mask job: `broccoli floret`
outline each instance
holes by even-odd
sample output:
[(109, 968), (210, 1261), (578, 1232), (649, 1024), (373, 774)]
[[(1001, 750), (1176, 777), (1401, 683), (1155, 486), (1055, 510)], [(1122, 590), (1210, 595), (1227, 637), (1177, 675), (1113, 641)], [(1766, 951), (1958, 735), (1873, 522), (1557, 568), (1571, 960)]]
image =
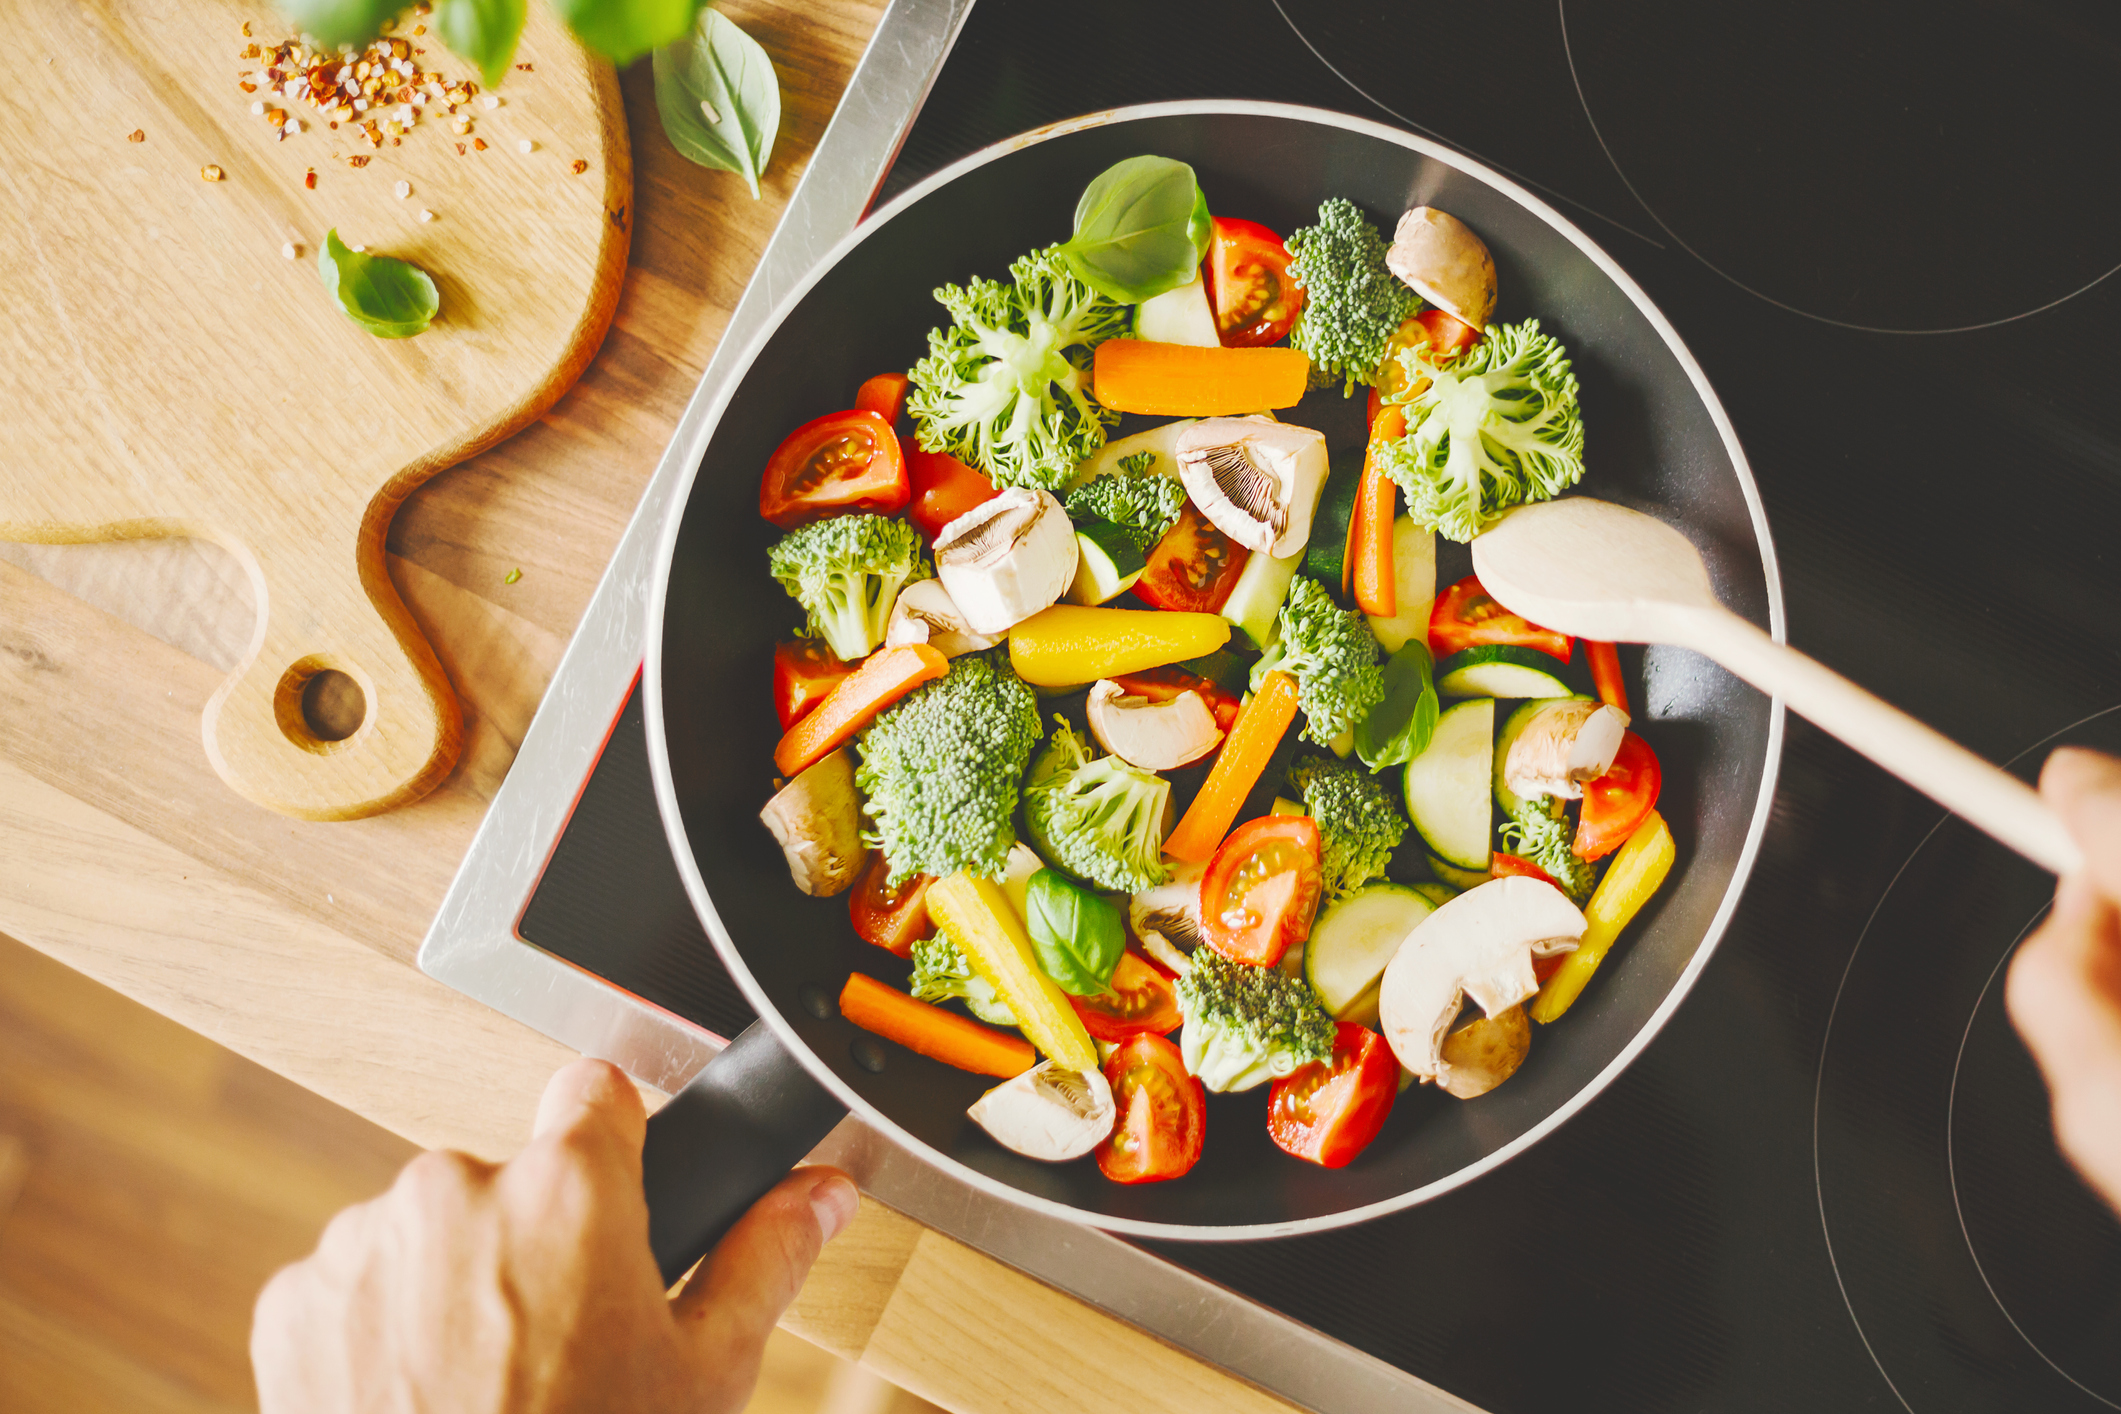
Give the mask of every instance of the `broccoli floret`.
[(1296, 676), (1299, 702), (1307, 719), (1302, 737), (1318, 745), (1329, 745), (1342, 733), (1350, 730), (1384, 698), (1384, 687), (1379, 644), (1361, 612), (1340, 609), (1319, 582), (1299, 574), (1280, 612), (1274, 639), (1251, 673), (1251, 686), (1256, 692), (1270, 672), (1279, 670)]
[(1290, 333), (1290, 344), (1311, 357), (1314, 388), (1342, 379), (1349, 395), (1357, 384), (1374, 383), (1389, 339), (1422, 301), (1386, 267), (1387, 242), (1356, 205), (1342, 198), (1329, 198), (1319, 207), (1317, 224), (1296, 230), (1287, 239), (1290, 278), (1304, 289), (1304, 305)]
[(1356, 762), (1308, 752), (1292, 763), (1288, 773), (1289, 785), (1299, 792), (1308, 813), (1320, 828), (1322, 881), (1327, 898), (1338, 897), (1384, 875), (1388, 862), (1410, 825), (1394, 791)]
[(1427, 384), (1406, 406), (1407, 435), (1378, 447), (1379, 463), (1406, 495), (1408, 515), (1453, 541), (1468, 542), (1512, 506), (1553, 498), (1583, 475), (1584, 434), (1577, 397), (1578, 385), (1562, 345), (1529, 320), (1516, 326), (1489, 326), (1482, 340), (1454, 358), (1431, 363), (1424, 343), (1401, 354), (1410, 385)]
[(1117, 423), (1119, 415), (1100, 406), (1088, 394), (1090, 356), (1097, 343), (1125, 331), (1131, 310), (1102, 296), (1068, 269), (1054, 247), (1023, 256), (1010, 267), (1011, 283), (974, 278), (965, 285), (938, 288), (934, 296), (952, 315), (952, 326), (930, 331), (929, 354), (909, 372), (913, 390), (907, 405), (924, 451), (950, 453), (984, 472), (995, 485), (1058, 489), (1082, 460), (1104, 445), (1106, 425)]
[(1499, 832), (1506, 849), (1546, 871), (1579, 905), (1589, 898), (1596, 883), (1596, 871), (1591, 863), (1572, 853), (1571, 834), (1565, 817), (1559, 813), (1558, 803), (1545, 796), (1520, 800)]
[(1169, 781), (1111, 755), (1094, 758), (1064, 717), (1057, 717), (1057, 730), (1024, 784), (1024, 815), (1031, 843), (1048, 861), (1080, 877), (1117, 892), (1134, 893), (1163, 883), (1169, 876), (1160, 859), (1164, 816), (1170, 793)]
[(911, 954), (913, 969), (908, 988), (915, 999), (935, 1003), (960, 998), (975, 1017), (994, 1026), (1016, 1026), (1018, 1019), (990, 982), (974, 973), (958, 947), (946, 935), (940, 933), (915, 943)]
[(1115, 525), (1144, 553), (1176, 524), (1187, 495), (1178, 478), (1153, 472), (1154, 453), (1142, 452), (1121, 460), (1118, 472), (1104, 475), (1068, 493), (1063, 503), (1072, 519), (1097, 518)]
[(1306, 982), (1275, 969), (1236, 963), (1209, 946), (1196, 949), (1187, 972), (1174, 985), (1185, 1018), (1179, 1044), (1186, 1067), (1211, 1091), (1241, 1091), (1290, 1074), (1309, 1062), (1329, 1059), (1334, 1045), (1335, 1025)]
[(932, 576), (916, 529), (906, 522), (871, 514), (852, 514), (822, 520), (789, 533), (772, 548), (768, 557), (773, 577), (809, 612), (806, 634), (823, 637), (837, 658), (850, 662), (865, 657), (882, 642), (896, 596), (905, 584)]
[(1002, 875), (1016, 838), (1012, 822), (1023, 768), (1042, 732), (1034, 692), (992, 654), (970, 654), (954, 659), (946, 676), (918, 688), (878, 717), (856, 739), (860, 761), (855, 778), (873, 825), (864, 840), (884, 850), (894, 887), (917, 872), (945, 876), (961, 870), (990, 879)]

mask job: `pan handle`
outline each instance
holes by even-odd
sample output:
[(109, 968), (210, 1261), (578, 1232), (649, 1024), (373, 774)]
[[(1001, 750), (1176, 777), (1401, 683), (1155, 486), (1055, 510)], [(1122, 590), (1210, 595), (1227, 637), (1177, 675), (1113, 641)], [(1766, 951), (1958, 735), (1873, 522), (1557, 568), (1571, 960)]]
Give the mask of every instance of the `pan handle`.
[(782, 1044), (764, 1021), (754, 1021), (649, 1120), (643, 1155), (643, 1179), (649, 1214), (649, 1243), (667, 1287), (710, 1250), (739, 1218), (827, 1136), (847, 1112)]

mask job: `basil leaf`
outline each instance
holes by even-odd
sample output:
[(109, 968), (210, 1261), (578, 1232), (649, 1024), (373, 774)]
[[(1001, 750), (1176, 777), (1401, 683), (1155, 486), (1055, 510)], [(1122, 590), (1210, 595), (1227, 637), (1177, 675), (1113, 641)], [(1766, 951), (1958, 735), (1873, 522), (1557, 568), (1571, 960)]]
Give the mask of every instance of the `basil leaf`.
[(586, 46), (621, 66), (658, 47), (682, 39), (693, 26), (703, 0), (554, 0), (554, 8)]
[(1028, 882), (1026, 899), (1027, 929), (1042, 969), (1064, 991), (1082, 997), (1105, 992), (1125, 946), (1124, 928), (1118, 908), (1107, 899), (1056, 870), (1047, 867), (1034, 873)]
[(453, 52), (478, 66), (488, 87), (498, 87), (506, 74), (526, 19), (526, 0), (435, 0), (434, 25), (441, 39)]
[(1431, 672), (1431, 655), (1420, 639), (1411, 640), (1392, 656), (1383, 669), (1384, 697), (1354, 729), (1356, 753), (1373, 770), (1411, 760), (1427, 748), (1439, 717), (1439, 707)]
[(439, 308), (439, 297), (433, 280), (421, 269), (403, 260), (352, 251), (332, 229), (318, 257), (319, 275), (343, 313), (379, 338), (407, 338), (428, 329)]
[(1205, 256), (1213, 225), (1192, 167), (1174, 159), (1145, 155), (1120, 161), (1091, 181), (1078, 203), (1073, 238), (1061, 247), (1061, 255), (1080, 278), (1111, 299), (1135, 304), (1191, 282)]
[(297, 30), (320, 44), (329, 47), (362, 45), (379, 34), (384, 23), (405, 8), (405, 0), (279, 0), (279, 9)]
[(755, 200), (760, 196), (759, 180), (769, 160), (781, 118), (781, 94), (774, 68), (763, 47), (723, 14), (710, 8), (702, 11), (691, 34), (655, 52), (653, 63), (657, 106), (667, 138), (682, 155), (705, 167), (736, 172), (745, 179)]

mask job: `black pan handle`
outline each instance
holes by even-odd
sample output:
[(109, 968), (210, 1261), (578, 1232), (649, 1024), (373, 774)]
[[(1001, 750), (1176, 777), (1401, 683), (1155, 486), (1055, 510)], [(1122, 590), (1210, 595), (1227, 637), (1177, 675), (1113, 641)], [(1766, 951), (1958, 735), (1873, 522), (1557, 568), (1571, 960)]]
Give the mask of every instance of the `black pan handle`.
[(650, 1219), (649, 1242), (666, 1286), (674, 1283), (844, 1118), (847, 1110), (795, 1059), (763, 1021), (754, 1021), (649, 1120), (643, 1155), (643, 1178)]

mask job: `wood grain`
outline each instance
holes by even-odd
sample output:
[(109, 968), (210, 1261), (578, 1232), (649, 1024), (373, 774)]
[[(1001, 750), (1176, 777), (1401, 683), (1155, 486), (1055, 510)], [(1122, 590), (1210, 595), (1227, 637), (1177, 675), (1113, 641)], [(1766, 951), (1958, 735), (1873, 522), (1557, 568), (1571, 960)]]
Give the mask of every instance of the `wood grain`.
[[(485, 150), (465, 152), (438, 108), (394, 142), (374, 149), (303, 103), (287, 104), (306, 129), (283, 141), (238, 86), (246, 28), (268, 44), (286, 28), (268, 7), (218, 0), (176, 5), (105, 0), (82, 6), (22, 6), (0, 37), (17, 99), (0, 137), (0, 172), (12, 199), (0, 212), (0, 240), (20, 256), (0, 266), (11, 356), (0, 361), (0, 539), (60, 542), (184, 534), (210, 538), (232, 552), (253, 588), (257, 619), (244, 659), (204, 705), (207, 759), (238, 793), (280, 812), (322, 820), (368, 815), (424, 795), (455, 763), (462, 726), (449, 681), (384, 570), (383, 539), (394, 510), (422, 480), (526, 426), (557, 399), (592, 357), (616, 306), (631, 228), (631, 156), (616, 81), (542, 5), (534, 7), (498, 109), (469, 108)], [(318, 281), (314, 256), (332, 227), (347, 241), (411, 260), (436, 277), (443, 310), (429, 331), (409, 340), (378, 340), (341, 315)], [(353, 679), (366, 705), (344, 740), (321, 738), (300, 708), (303, 686), (326, 669)], [(473, 76), (438, 44), (420, 41), (420, 63), (455, 80)]]

